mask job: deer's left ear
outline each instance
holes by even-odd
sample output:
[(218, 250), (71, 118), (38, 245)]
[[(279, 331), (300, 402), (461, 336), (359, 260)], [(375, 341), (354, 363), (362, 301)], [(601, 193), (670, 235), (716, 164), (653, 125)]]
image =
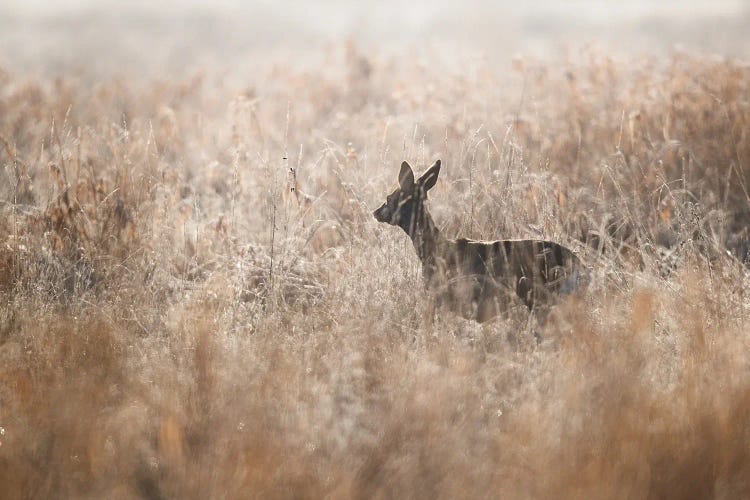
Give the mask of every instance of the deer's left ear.
[(410, 165), (405, 160), (401, 166), (398, 178), (399, 183), (400, 187), (403, 191), (408, 191), (414, 188), (414, 175)]
[(438, 160), (419, 178), (418, 183), (419, 185), (425, 192), (431, 189), (436, 184), (440, 170), (441, 166), (441, 160)]

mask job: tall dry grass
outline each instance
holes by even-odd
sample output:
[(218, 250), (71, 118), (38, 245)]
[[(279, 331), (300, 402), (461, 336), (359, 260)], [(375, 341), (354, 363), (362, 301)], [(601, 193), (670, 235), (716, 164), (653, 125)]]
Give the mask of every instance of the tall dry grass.
[[(321, 70), (295, 71), (269, 60), (237, 86), (208, 70), (185, 81), (140, 82), (122, 78), (89, 85), (72, 77), (28, 79), (8, 68), (0, 81), (0, 198), (0, 490), (5, 497), (177, 498), (302, 497), (701, 497), (736, 498), (750, 495), (750, 394), (747, 275), (750, 156), (750, 68), (738, 62), (676, 53), (669, 61), (627, 58), (591, 51), (550, 65), (519, 59), (507, 68), (472, 60), (425, 64), (400, 54), (363, 54), (352, 46), (323, 53)], [(446, 165), (430, 203), (437, 223), (449, 234), (480, 238), (545, 236), (574, 247), (592, 268), (594, 281), (582, 300), (564, 300), (542, 328), (538, 345), (523, 313), (482, 326), (442, 312), (431, 322), (417, 259), (402, 233), (376, 224), (369, 213), (393, 184), (401, 159), (420, 166), (439, 156)]]

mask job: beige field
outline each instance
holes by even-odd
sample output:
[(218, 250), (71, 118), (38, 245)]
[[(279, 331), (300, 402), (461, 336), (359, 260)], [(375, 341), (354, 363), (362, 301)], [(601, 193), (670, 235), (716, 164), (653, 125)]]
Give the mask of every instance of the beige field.
[[(4, 54), (0, 85), (0, 498), (740, 498), (750, 496), (750, 281), (750, 72), (741, 48), (730, 56), (692, 48), (647, 51), (583, 45), (537, 57), (467, 49), (348, 41), (255, 53), (234, 72), (204, 56), (195, 66), (158, 70), (125, 63), (115, 71), (98, 67), (108, 61), (105, 47), (92, 47), (92, 65), (47, 66), (16, 38), (19, 58)], [(442, 176), (430, 195), (432, 215), (446, 235), (483, 239), (545, 237), (572, 247), (592, 270), (592, 284), (581, 297), (562, 300), (545, 324), (537, 326), (522, 309), (483, 326), (440, 310), (433, 321), (415, 250), (401, 230), (376, 222), (371, 213), (395, 186), (399, 163), (406, 159), (420, 171), (440, 157)]]

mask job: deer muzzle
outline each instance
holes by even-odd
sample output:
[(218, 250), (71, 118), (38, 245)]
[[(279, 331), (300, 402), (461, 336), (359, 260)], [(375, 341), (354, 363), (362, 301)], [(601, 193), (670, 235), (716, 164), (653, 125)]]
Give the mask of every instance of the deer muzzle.
[(391, 222), (392, 215), (389, 210), (386, 204), (384, 204), (372, 213), (373, 215), (378, 222), (382, 222), (389, 223)]

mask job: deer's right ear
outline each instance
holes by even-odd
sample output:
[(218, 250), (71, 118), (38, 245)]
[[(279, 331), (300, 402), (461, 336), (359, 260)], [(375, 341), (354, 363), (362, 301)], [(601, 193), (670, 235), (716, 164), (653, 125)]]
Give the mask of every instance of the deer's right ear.
[(405, 160), (401, 165), (400, 173), (398, 177), (399, 185), (402, 190), (407, 191), (413, 189), (414, 185), (414, 175), (412, 170), (409, 164)]
[(436, 184), (440, 170), (441, 164), (441, 160), (437, 160), (420, 178), (417, 182), (425, 192), (431, 189)]

